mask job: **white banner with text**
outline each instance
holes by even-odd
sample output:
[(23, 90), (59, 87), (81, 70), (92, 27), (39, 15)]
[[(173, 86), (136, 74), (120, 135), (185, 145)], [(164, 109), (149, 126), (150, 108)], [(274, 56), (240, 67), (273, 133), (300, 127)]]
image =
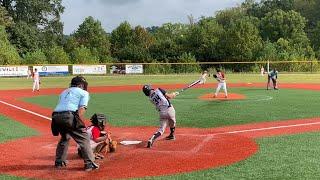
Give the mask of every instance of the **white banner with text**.
[(106, 74), (106, 65), (74, 65), (72, 66), (73, 72), (74, 75), (85, 74)]
[(68, 66), (67, 65), (55, 66), (49, 65), (51, 66), (33, 66), (33, 72), (36, 68), (37, 70), (38, 71), (40, 76), (57, 75), (65, 75), (69, 74)]
[(3, 77), (10, 77), (23, 76), (27, 76), (28, 74), (28, 66), (0, 66), (0, 76)]
[(125, 68), (126, 74), (142, 74), (143, 72), (143, 65), (125, 65)]

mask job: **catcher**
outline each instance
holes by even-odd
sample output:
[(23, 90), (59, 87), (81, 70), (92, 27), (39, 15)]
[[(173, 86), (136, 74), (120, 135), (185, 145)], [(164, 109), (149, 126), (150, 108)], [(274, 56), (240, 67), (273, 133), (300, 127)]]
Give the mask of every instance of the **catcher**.
[[(117, 144), (117, 142), (112, 140), (109, 132), (104, 131), (105, 129), (107, 119), (105, 115), (99, 113), (95, 113), (90, 119), (92, 124), (86, 128), (88, 134), (90, 139), (90, 145), (95, 155), (95, 159), (103, 159), (105, 154), (109, 152), (115, 152)], [(78, 146), (78, 154), (80, 157), (82, 156), (80, 148)]]

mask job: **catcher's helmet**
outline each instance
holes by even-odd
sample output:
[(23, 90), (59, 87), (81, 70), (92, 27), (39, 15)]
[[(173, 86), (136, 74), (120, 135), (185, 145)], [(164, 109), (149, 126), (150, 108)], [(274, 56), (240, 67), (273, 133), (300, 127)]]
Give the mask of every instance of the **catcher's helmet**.
[(74, 87), (79, 87), (77, 86), (82, 85), (83, 90), (86, 90), (87, 92), (88, 83), (84, 77), (80, 76), (78, 76), (74, 77), (71, 81), (71, 85), (69, 86)]
[(152, 85), (144, 85), (142, 89), (143, 93), (147, 96), (151, 95), (150, 94), (150, 91), (154, 89), (150, 86)]
[(101, 129), (105, 129), (104, 128), (106, 124), (107, 119), (105, 115), (101, 113), (95, 113), (90, 119), (92, 123), (92, 124), (97, 126)]

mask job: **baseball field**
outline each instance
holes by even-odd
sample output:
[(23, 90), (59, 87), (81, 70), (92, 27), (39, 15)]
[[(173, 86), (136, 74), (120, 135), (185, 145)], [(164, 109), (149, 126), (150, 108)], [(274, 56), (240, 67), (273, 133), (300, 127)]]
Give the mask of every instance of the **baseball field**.
[(227, 74), (227, 84), (230, 97), (226, 99), (216, 99), (212, 98), (216, 85), (215, 79), (209, 77), (206, 84), (193, 87), (183, 92), (171, 101), (176, 110), (177, 122), (176, 141), (165, 141), (162, 136), (151, 149), (145, 148), (148, 139), (158, 127), (158, 113), (141, 91), (142, 84), (151, 84), (155, 87), (161, 87), (169, 91), (177, 91), (198, 78), (199, 74), (191, 75), (133, 76), (128, 75), (110, 76), (88, 76), (90, 100), (86, 114), (87, 119), (94, 113), (99, 112), (106, 114), (109, 120), (107, 129), (111, 131), (113, 138), (119, 142), (123, 140), (141, 140), (141, 144), (127, 146), (119, 145), (117, 152), (108, 154), (105, 159), (98, 161), (101, 165), (100, 170), (89, 173), (83, 172), (83, 161), (77, 157), (75, 143), (71, 143), (69, 150), (69, 163), (66, 169), (58, 170), (53, 167), (56, 144), (60, 138), (51, 136), (50, 125), (50, 115), (58, 100), (59, 93), (68, 86), (72, 77), (52, 77), (42, 78), (40, 91), (33, 93), (31, 89), (32, 83), (30, 79), (22, 78), (0, 78), (0, 142), (1, 154), (0, 179), (82, 179), (94, 176), (98, 179), (124, 179), (128, 178), (149, 179), (319, 179), (320, 165), (318, 158), (320, 151), (320, 117), (319, 113), (320, 87), (320, 74), (279, 74), (279, 90), (266, 90), (266, 78), (256, 74)]

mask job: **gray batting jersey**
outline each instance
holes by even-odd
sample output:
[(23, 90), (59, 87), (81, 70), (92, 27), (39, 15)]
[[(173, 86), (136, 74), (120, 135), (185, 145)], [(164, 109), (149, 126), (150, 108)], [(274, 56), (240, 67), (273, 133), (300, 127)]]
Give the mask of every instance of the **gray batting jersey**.
[(149, 99), (155, 106), (158, 111), (166, 111), (170, 106), (171, 108), (171, 104), (169, 100), (165, 97), (166, 91), (160, 88), (157, 89), (156, 88), (152, 94), (150, 94)]

